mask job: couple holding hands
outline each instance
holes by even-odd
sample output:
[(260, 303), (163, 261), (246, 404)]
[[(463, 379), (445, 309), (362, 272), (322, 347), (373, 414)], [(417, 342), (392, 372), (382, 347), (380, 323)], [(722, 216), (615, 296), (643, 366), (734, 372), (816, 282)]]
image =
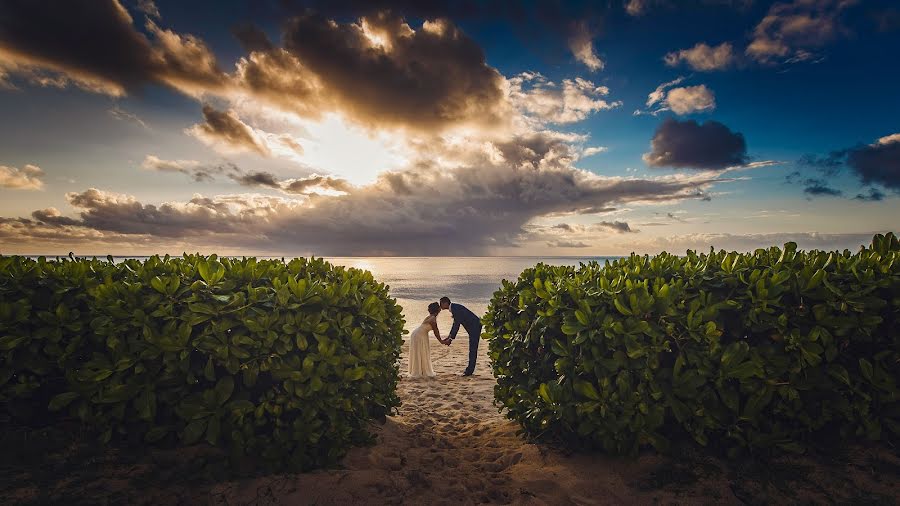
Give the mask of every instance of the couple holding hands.
[[(412, 333), (409, 343), (409, 378), (435, 377), (431, 361), (429, 335), (432, 330), (435, 337), (441, 344), (449, 346), (456, 337), (460, 326), (465, 329), (469, 337), (469, 351), (468, 364), (461, 376), (469, 376), (473, 374), (477, 356), (478, 345), (482, 328), (480, 319), (471, 311), (461, 304), (454, 303), (446, 296), (441, 298), (439, 302), (433, 302), (428, 307), (429, 316), (425, 318), (419, 327)], [(448, 338), (442, 339), (437, 324), (437, 317), (441, 310), (449, 310), (453, 318), (453, 324)]]

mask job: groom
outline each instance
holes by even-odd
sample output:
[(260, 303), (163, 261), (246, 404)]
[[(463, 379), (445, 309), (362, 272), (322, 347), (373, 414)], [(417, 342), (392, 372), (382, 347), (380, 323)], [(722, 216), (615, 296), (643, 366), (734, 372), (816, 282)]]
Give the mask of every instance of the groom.
[(473, 312), (460, 304), (451, 303), (450, 298), (445, 296), (440, 299), (440, 307), (445, 310), (449, 309), (453, 318), (453, 324), (449, 335), (447, 345), (449, 346), (455, 338), (461, 324), (465, 329), (469, 336), (469, 352), (468, 365), (461, 376), (469, 376), (473, 374), (475, 367), (480, 336), (482, 329), (481, 321)]

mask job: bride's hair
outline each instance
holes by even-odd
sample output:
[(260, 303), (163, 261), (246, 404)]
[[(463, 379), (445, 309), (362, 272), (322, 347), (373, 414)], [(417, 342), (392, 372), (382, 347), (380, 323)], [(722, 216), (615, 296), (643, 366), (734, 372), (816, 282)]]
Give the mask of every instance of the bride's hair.
[(428, 310), (431, 315), (435, 315), (439, 313), (441, 309), (439, 303), (437, 302), (433, 302), (428, 306)]

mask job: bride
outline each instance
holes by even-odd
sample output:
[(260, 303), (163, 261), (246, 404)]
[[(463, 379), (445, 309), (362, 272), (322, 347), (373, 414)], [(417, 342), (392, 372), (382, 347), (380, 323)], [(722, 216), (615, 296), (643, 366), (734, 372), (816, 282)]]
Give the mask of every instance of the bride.
[(430, 352), (429, 332), (433, 330), (436, 338), (441, 344), (448, 344), (441, 337), (437, 324), (437, 316), (441, 309), (439, 303), (433, 302), (428, 307), (429, 316), (425, 318), (421, 325), (412, 333), (409, 345), (409, 378), (430, 377), (434, 377), (435, 373), (432, 366)]

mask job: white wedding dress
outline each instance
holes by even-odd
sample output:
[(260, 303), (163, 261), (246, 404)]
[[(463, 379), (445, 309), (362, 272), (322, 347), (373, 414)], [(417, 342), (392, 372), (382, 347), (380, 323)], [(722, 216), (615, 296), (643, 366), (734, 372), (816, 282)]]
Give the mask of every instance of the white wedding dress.
[(413, 331), (409, 343), (409, 378), (432, 377), (436, 376), (431, 362), (430, 349), (430, 338), (429, 333), (432, 329), (432, 323), (436, 321), (436, 316), (431, 315), (425, 319), (419, 327)]

